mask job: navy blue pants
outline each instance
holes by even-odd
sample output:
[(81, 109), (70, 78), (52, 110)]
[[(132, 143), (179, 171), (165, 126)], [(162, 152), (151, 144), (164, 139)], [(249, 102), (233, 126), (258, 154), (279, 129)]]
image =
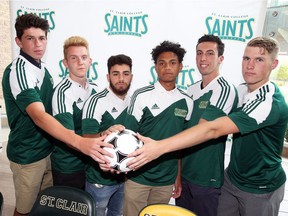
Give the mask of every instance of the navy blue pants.
[(196, 185), (188, 182), (184, 180), (182, 180), (182, 192), (180, 197), (175, 200), (176, 205), (188, 209), (193, 212), (198, 216), (217, 216), (218, 201), (221, 193), (220, 188), (205, 187)]

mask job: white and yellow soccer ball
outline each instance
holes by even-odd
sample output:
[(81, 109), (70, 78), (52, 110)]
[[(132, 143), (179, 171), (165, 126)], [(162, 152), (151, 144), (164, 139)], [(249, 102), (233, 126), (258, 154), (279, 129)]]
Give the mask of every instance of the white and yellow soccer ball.
[(105, 150), (113, 154), (113, 158), (106, 156), (110, 161), (110, 165), (112, 168), (121, 172), (127, 172), (132, 170), (130, 169), (126, 166), (127, 162), (133, 159), (133, 157), (129, 158), (128, 159), (127, 155), (142, 147), (143, 143), (142, 141), (137, 138), (136, 133), (131, 130), (126, 129), (120, 132), (114, 132), (110, 134), (106, 137), (104, 141), (113, 145), (115, 147), (113, 148), (104, 147)]

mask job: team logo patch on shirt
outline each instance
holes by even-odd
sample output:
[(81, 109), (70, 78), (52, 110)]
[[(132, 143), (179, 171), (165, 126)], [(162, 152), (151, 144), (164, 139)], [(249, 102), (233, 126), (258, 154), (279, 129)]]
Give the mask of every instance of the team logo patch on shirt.
[(208, 105), (209, 101), (201, 101), (199, 104), (199, 109), (206, 109)]
[(155, 104), (150, 108), (153, 109), (159, 109), (158, 105), (156, 104)]
[(183, 117), (187, 117), (186, 116), (188, 112), (187, 110), (179, 109), (180, 108), (175, 108), (174, 112), (175, 116)]

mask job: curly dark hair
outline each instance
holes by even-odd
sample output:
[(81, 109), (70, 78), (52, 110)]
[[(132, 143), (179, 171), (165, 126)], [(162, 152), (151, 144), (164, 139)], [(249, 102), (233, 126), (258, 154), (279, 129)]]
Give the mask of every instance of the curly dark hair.
[(160, 54), (164, 52), (172, 52), (176, 54), (178, 58), (180, 64), (181, 63), (182, 63), (184, 56), (186, 52), (186, 50), (184, 48), (183, 49), (179, 43), (175, 43), (168, 41), (164, 41), (154, 48), (151, 53), (152, 55), (152, 59), (156, 65), (157, 61), (157, 60)]

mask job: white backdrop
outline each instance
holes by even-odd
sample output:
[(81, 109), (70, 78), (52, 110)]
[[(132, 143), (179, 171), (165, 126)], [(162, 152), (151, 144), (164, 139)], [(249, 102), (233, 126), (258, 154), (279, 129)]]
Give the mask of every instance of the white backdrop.
[[(198, 38), (205, 34), (215, 34), (222, 38), (225, 44), (224, 61), (221, 67), (221, 74), (235, 85), (242, 83), (241, 66), (242, 55), (247, 42), (254, 37), (262, 34), (266, 11), (267, 0), (145, 0), (45, 0), (11, 0), (11, 26), (14, 26), (16, 17), (25, 13), (34, 13), (48, 20), (50, 25), (50, 32), (48, 36), (48, 48), (42, 61), (46, 62), (56, 85), (67, 73), (62, 63), (63, 55), (63, 46), (64, 40), (73, 35), (84, 36), (90, 43), (90, 52), (93, 62), (87, 77), (104, 89), (107, 85), (106, 77), (107, 71), (107, 60), (110, 56), (122, 53), (130, 56), (133, 61), (133, 71), (134, 75), (131, 92), (140, 87), (152, 83), (157, 79), (150, 53), (154, 47), (164, 40), (179, 42), (187, 51), (183, 63), (183, 69), (178, 78), (177, 86), (184, 90), (191, 84), (200, 78), (195, 62), (195, 48)], [(20, 52), (14, 41), (16, 31), (11, 27), (13, 39), (13, 56), (16, 57)], [(172, 198), (170, 203), (175, 203)]]
[(153, 82), (157, 79), (150, 53), (154, 47), (164, 40), (179, 42), (187, 51), (183, 63), (184, 67), (178, 78), (177, 85), (184, 90), (192, 83), (200, 78), (195, 62), (195, 48), (198, 38), (205, 34), (214, 34), (220, 36), (225, 44), (224, 61), (221, 68), (221, 74), (237, 86), (242, 81), (241, 68), (241, 59), (245, 45), (250, 39), (261, 34), (265, 18), (267, 0), (156, 0), (97, 0), (93, 1), (67, 0), (43, 0), (39, 1), (17, 0), (11, 0), (11, 21), (13, 40), (13, 56), (18, 55), (19, 50), (14, 41), (15, 34), (14, 25), (16, 17), (25, 13), (34, 13), (48, 20), (50, 25), (50, 29), (46, 54), (43, 60), (48, 66), (56, 84), (67, 74), (62, 63), (63, 53), (63, 43), (66, 38), (75, 35), (84, 36), (90, 43), (90, 53), (93, 60), (88, 77), (101, 87), (106, 87), (107, 60), (110, 56), (122, 53), (132, 57), (134, 78), (131, 90)]

